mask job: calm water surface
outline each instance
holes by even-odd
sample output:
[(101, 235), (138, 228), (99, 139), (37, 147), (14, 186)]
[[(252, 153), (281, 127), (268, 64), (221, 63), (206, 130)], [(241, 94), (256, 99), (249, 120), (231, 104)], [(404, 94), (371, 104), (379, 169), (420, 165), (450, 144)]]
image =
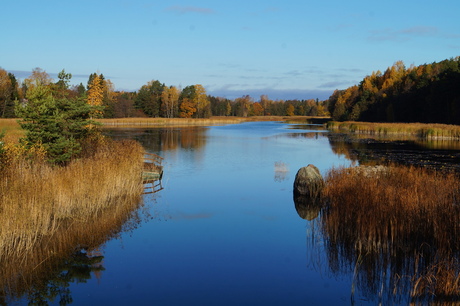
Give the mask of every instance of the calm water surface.
[[(295, 175), (298, 169), (311, 163), (317, 166), (323, 174), (333, 166), (347, 166), (352, 163), (349, 151), (329, 140), (325, 131), (318, 127), (270, 122), (256, 122), (228, 126), (116, 130), (107, 132), (114, 138), (133, 138), (139, 140), (149, 152), (161, 155), (164, 159), (163, 189), (155, 194), (145, 196), (143, 218), (136, 229), (123, 233), (120, 238), (108, 241), (102, 248), (104, 270), (85, 282), (72, 282), (69, 288), (75, 305), (350, 305), (353, 273), (349, 271), (331, 271), (321, 235), (317, 232), (316, 219), (309, 221), (301, 218), (294, 205), (292, 187)], [(378, 298), (357, 288), (353, 300), (356, 305), (378, 303)]]
[[(109, 242), (106, 246), (104, 265), (106, 270), (97, 286), (77, 286), (72, 291), (82, 290), (82, 303), (100, 298), (100, 302), (175, 305), (203, 305), (306, 304), (340, 304), (349, 302), (350, 280), (337, 279), (322, 275), (310, 265), (306, 241), (310, 223), (298, 216), (293, 202), (292, 185), (297, 169), (310, 163), (325, 171), (333, 165), (348, 165), (349, 161), (333, 153), (324, 132), (313, 129), (291, 129), (289, 125), (271, 122), (260, 122), (205, 128), (158, 129), (133, 132), (149, 152), (160, 154), (166, 160), (162, 184), (164, 189), (153, 196), (146, 196), (146, 204), (150, 206), (154, 218), (120, 241)], [(121, 133), (113, 132), (115, 138), (129, 136), (129, 130)]]

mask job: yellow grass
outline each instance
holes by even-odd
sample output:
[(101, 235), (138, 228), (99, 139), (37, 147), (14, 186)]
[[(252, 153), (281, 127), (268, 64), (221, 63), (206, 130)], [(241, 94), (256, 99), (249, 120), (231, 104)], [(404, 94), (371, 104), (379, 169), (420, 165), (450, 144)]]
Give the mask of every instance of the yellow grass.
[(103, 211), (128, 197), (135, 197), (139, 199), (142, 192), (141, 174), (143, 165), (142, 148), (138, 143), (131, 141), (125, 141), (120, 143), (110, 142), (101, 145), (89, 156), (72, 162), (64, 168), (53, 167), (40, 160), (36, 160), (32, 163), (29, 159), (9, 157), (1, 172), (2, 178), (0, 182), (0, 241), (0, 263), (13, 256), (24, 256), (38, 244), (42, 241), (56, 234), (63, 225), (69, 222), (83, 221), (101, 215)]
[(305, 120), (312, 117), (300, 116), (264, 116), (242, 117), (224, 117), (214, 116), (216, 117), (204, 118), (128, 118), (106, 119), (98, 119), (97, 121), (103, 124), (103, 127), (127, 127), (131, 128), (140, 127), (150, 127), (173, 126), (206, 126), (215, 125), (234, 124), (253, 121), (301, 121), (305, 122)]
[(17, 298), (28, 293), (31, 287), (42, 286), (42, 282), (53, 276), (54, 270), (62, 265), (62, 261), (81, 249), (90, 251), (97, 247), (129, 225), (134, 213), (141, 203), (143, 159), (144, 150), (139, 143), (132, 141), (115, 142), (102, 138), (97, 138), (84, 144), (84, 156), (65, 167), (54, 167), (47, 164), (40, 155), (40, 150), (32, 151), (34, 158), (30, 159), (30, 155), (24, 155), (20, 147), (6, 144), (6, 156), (0, 169), (0, 254), (0, 296)]
[(25, 131), (21, 129), (18, 123), (17, 124), (17, 119), (0, 119), (0, 133), (5, 132), (6, 133), (4, 138), (3, 141), (8, 142), (12, 142), (16, 143), (17, 142), (19, 138), (24, 137), (25, 133)]
[(411, 123), (382, 123), (360, 122), (329, 122), (327, 126), (329, 130), (336, 131), (348, 132), (360, 134), (384, 136), (399, 135), (409, 135), (431, 139), (460, 139), (460, 126), (455, 125), (439, 124)]
[(354, 168), (332, 169), (326, 176), (326, 186), (323, 194), (327, 202), (326, 206), (323, 210), (321, 227), (328, 240), (330, 259), (334, 262), (332, 266), (348, 266), (347, 270), (355, 268), (358, 279), (357, 283), (369, 288), (380, 288), (379, 283), (393, 286), (389, 291), (400, 292), (407, 288), (412, 299), (447, 300), (460, 297), (460, 264), (458, 256), (460, 249), (460, 178), (454, 174), (437, 172), (410, 167), (389, 167), (380, 169), (372, 173), (365, 171), (359, 171)]

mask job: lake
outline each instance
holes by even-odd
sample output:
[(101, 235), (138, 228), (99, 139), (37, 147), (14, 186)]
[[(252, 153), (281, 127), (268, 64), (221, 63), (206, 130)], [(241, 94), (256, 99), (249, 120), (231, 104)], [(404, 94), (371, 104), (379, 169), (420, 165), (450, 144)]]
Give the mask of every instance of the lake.
[[(91, 277), (77, 278), (60, 285), (68, 293), (67, 300), (76, 305), (348, 305), (373, 305), (384, 299), (368, 286), (356, 286), (353, 269), (341, 269), (325, 247), (327, 240), (318, 229), (317, 211), (301, 212), (293, 199), (293, 182), (298, 169), (309, 164), (317, 166), (323, 175), (332, 167), (347, 166), (371, 159), (369, 152), (373, 144), (362, 142), (357, 145), (342, 143), (339, 138), (330, 136), (323, 126), (274, 122), (251, 122), (234, 125), (203, 127), (154, 128), (144, 129), (115, 129), (105, 132), (115, 139), (132, 138), (140, 141), (147, 151), (164, 157), (164, 173), (159, 192), (144, 195), (144, 204), (132, 226), (104, 244), (98, 250), (103, 259), (98, 262), (100, 269), (90, 272)], [(431, 154), (451, 161), (452, 167), (456, 167), (460, 153), (457, 144), (428, 146), (412, 143), (396, 143), (398, 155), (404, 154), (404, 148), (423, 156)], [(390, 151), (388, 145), (379, 151), (378, 158), (386, 157)], [(61, 296), (57, 293), (49, 304), (58, 304)], [(27, 304), (28, 298), (23, 298), (17, 303)], [(402, 295), (400, 302), (409, 301)]]

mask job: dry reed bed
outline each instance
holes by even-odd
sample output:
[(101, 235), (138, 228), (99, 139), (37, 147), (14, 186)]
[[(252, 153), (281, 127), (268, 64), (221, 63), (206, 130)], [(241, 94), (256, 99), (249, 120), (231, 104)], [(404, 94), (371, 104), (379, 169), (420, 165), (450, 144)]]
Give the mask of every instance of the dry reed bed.
[(113, 205), (117, 205), (117, 201), (126, 197), (139, 196), (142, 192), (141, 174), (143, 165), (142, 153), (143, 149), (138, 143), (131, 141), (122, 142), (107, 142), (99, 145), (88, 157), (73, 161), (67, 166), (62, 168), (49, 166), (43, 161), (36, 161), (32, 163), (24, 158), (10, 157), (8, 166), (2, 170), (2, 179), (0, 183), (0, 245), (0, 263), (4, 263), (8, 258), (25, 255), (44, 239), (53, 235), (66, 223), (77, 221), (85, 221), (96, 216), (100, 216), (104, 210)]
[(279, 121), (304, 122), (310, 118), (324, 118), (322, 117), (294, 116), (263, 116), (241, 117), (236, 117), (230, 116), (228, 117), (218, 116), (207, 118), (127, 118), (105, 119), (97, 119), (105, 127), (123, 127), (125, 128), (165, 126), (208, 126), (213, 125), (236, 124), (244, 122), (257, 121)]
[(35, 244), (25, 256), (12, 256), (0, 263), (0, 296), (8, 297), (11, 301), (32, 293), (37, 290), (48, 288), (47, 283), (52, 282), (59, 278), (62, 268), (68, 261), (68, 257), (76, 252), (79, 252), (81, 248), (87, 251), (88, 257), (91, 257), (92, 251), (98, 248), (109, 239), (115, 237), (122, 231), (134, 229), (142, 218), (138, 209), (141, 200), (139, 195), (133, 194), (121, 197), (108, 207), (102, 210), (100, 214), (89, 216), (84, 220), (70, 219), (60, 222), (59, 229), (52, 234), (45, 237)]
[(382, 123), (360, 122), (329, 122), (326, 127), (333, 131), (338, 131), (349, 132), (359, 134), (384, 136), (399, 135), (409, 135), (431, 139), (460, 139), (460, 126), (455, 125), (439, 124), (409, 123)]
[(228, 117), (216, 117), (207, 119), (201, 118), (128, 118), (106, 119), (99, 119), (98, 122), (102, 123), (106, 127), (138, 127), (161, 126), (203, 126), (210, 125), (227, 124), (231, 124), (240, 123), (246, 121), (244, 118)]
[(25, 131), (21, 129), (17, 121), (17, 119), (0, 119), (0, 133), (4, 132), (6, 133), (4, 138), (3, 141), (8, 142), (17, 142), (19, 138), (25, 136)]
[(328, 239), (327, 246), (331, 266), (355, 272), (358, 284), (370, 291), (377, 291), (385, 285), (390, 293), (400, 293), (408, 290), (412, 299), (451, 299), (460, 297), (460, 178), (454, 174), (437, 172), (410, 167), (389, 167), (370, 175), (365, 171), (357, 171), (353, 168), (333, 169), (327, 173), (324, 193), (327, 203), (322, 212), (321, 223), (322, 231)]

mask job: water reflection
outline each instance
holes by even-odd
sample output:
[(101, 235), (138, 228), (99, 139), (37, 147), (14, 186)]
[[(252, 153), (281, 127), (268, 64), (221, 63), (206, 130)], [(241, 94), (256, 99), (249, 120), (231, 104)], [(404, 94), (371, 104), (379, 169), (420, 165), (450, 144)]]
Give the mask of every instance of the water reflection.
[(114, 139), (123, 139), (130, 138), (139, 141), (142, 145), (155, 153), (173, 151), (180, 149), (199, 151), (206, 145), (206, 139), (205, 134), (208, 128), (204, 127), (193, 127), (187, 127), (177, 128), (171, 127), (142, 129), (110, 129), (104, 130), (104, 133)]
[(345, 134), (329, 133), (327, 135), (332, 149), (334, 153), (345, 156), (349, 160), (358, 162), (361, 164), (385, 163), (390, 162), (406, 165), (414, 165), (429, 168), (460, 171), (460, 142), (449, 140), (421, 140), (415, 138), (411, 140), (392, 140), (381, 138), (368, 138)]
[[(385, 213), (386, 207), (368, 209), (359, 204), (352, 207), (326, 201), (320, 203), (304, 196), (294, 196), (295, 210), (301, 218), (309, 221), (307, 233), (307, 243), (310, 265), (318, 271), (338, 277), (346, 277), (351, 279), (351, 299), (352, 305), (359, 300), (386, 305), (399, 304), (430, 304), (457, 305), (460, 300), (460, 209), (456, 196), (445, 205), (436, 206), (435, 212), (424, 206), (414, 213), (409, 207), (400, 208), (401, 212)], [(443, 197), (439, 195), (439, 202), (444, 201)], [(454, 186), (453, 194), (458, 196)]]
[(300, 218), (310, 221), (311, 221), (317, 218), (319, 215), (322, 205), (322, 204), (319, 200), (304, 196), (294, 195), (294, 198), (295, 208)]
[(96, 251), (91, 252), (87, 252), (83, 250), (78, 250), (69, 257), (56, 264), (56, 268), (43, 276), (42, 281), (37, 281), (30, 287), (28, 295), (29, 304), (36, 305), (45, 305), (59, 298), (59, 305), (67, 305), (73, 302), (70, 287), (70, 283), (85, 283), (92, 278), (92, 274), (99, 278), (101, 273), (105, 270), (102, 260), (105, 258)]
[(288, 179), (289, 169), (288, 165), (285, 163), (281, 161), (277, 161), (274, 165), (274, 170), (275, 172), (274, 179), (276, 182), (280, 182), (284, 181)]
[(62, 224), (52, 237), (44, 237), (38, 245), (24, 254), (11, 255), (0, 263), (0, 304), (5, 305), (20, 301), (35, 305), (44, 305), (57, 302), (61, 305), (71, 304), (73, 300), (70, 288), (72, 283), (83, 283), (94, 277), (99, 278), (104, 270), (103, 262), (104, 256), (100, 250), (101, 246), (108, 240), (118, 236), (123, 232), (131, 231), (138, 227), (139, 223), (149, 217), (142, 208), (140, 196), (133, 196), (124, 199), (95, 215), (89, 220), (84, 222), (77, 219), (69, 219), (66, 224)]

